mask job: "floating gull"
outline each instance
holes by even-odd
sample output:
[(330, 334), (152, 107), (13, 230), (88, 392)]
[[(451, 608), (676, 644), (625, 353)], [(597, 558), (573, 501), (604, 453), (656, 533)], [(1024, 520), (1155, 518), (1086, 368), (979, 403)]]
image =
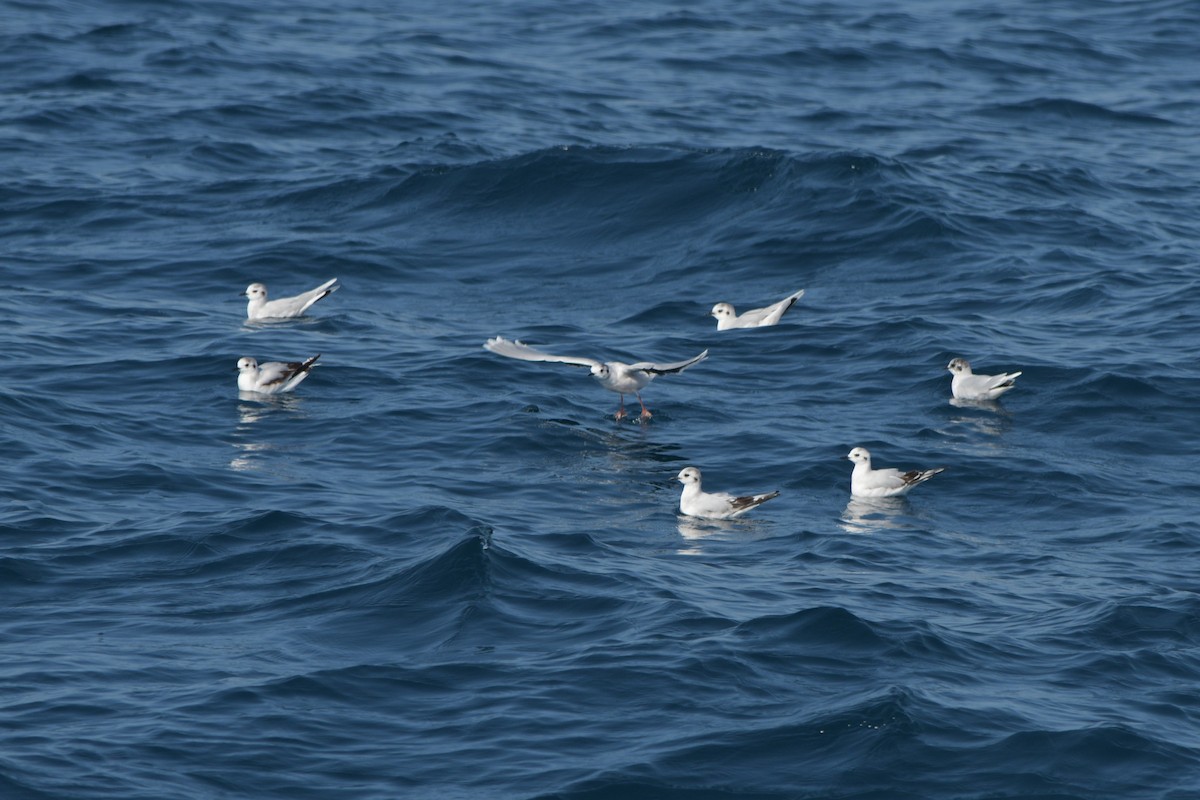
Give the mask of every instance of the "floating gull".
[(268, 362), (260, 365), (253, 357), (242, 357), (237, 363), (238, 375), (238, 387), (240, 391), (264, 394), (279, 394), (291, 391), (306, 378), (320, 354), (301, 362)]
[(858, 497), (888, 497), (906, 494), (912, 488), (944, 470), (942, 467), (926, 470), (915, 470), (904, 472), (894, 468), (872, 469), (870, 453), (865, 448), (855, 447), (846, 457), (856, 464), (852, 474), (852, 495)]
[(756, 495), (736, 496), (726, 493), (704, 493), (701, 487), (701, 471), (694, 467), (685, 467), (676, 477), (684, 486), (680, 499), (680, 512), (689, 516), (720, 520), (736, 518), (770, 499), (780, 496), (778, 491)]
[(745, 312), (739, 316), (732, 305), (728, 303), (718, 303), (711, 309), (711, 315), (717, 319), (717, 327), (718, 331), (733, 329), (762, 327), (773, 326), (778, 324), (783, 314), (792, 307), (798, 299), (804, 295), (804, 290), (800, 290), (769, 307), (750, 310)]
[(244, 294), (249, 298), (247, 306), (247, 316), (249, 320), (293, 318), (301, 316), (311, 305), (338, 289), (337, 278), (333, 278), (315, 289), (296, 296), (267, 301), (267, 287), (261, 283), (253, 283), (248, 286)]
[(562, 363), (589, 368), (593, 377), (605, 388), (618, 393), (621, 397), (619, 409), (614, 416), (619, 420), (626, 416), (623, 402), (624, 394), (634, 393), (642, 407), (640, 418), (647, 421), (652, 415), (640, 398), (640, 390), (658, 375), (678, 373), (707, 358), (708, 350), (689, 360), (670, 363), (641, 362), (630, 364), (615, 361), (603, 362), (588, 358), (550, 355), (520, 342), (494, 337), (485, 343), (484, 348), (499, 355), (527, 361)]
[(996, 375), (973, 374), (969, 362), (962, 358), (953, 358), (946, 368), (953, 374), (952, 389), (953, 398), (967, 400), (994, 400), (1015, 386), (1015, 379), (1023, 373), (1019, 372)]

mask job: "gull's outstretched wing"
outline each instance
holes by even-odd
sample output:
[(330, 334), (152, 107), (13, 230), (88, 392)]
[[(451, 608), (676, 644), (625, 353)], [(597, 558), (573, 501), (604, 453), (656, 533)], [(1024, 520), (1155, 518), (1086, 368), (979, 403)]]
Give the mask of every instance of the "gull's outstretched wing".
[(631, 369), (654, 374), (663, 374), (678, 373), (697, 363), (706, 359), (708, 355), (708, 349), (700, 354), (690, 359), (683, 361), (670, 363), (640, 362), (630, 365)]
[(490, 339), (483, 345), (485, 349), (502, 356), (528, 361), (560, 363), (591, 368), (600, 366), (601, 362), (592, 359), (580, 357), (551, 355), (518, 341), (508, 340), (501, 337), (495, 337)]

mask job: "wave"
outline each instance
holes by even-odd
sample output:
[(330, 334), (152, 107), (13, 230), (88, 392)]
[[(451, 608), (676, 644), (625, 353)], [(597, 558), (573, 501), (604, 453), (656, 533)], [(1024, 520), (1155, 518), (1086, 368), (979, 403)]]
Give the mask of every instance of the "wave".
[(982, 107), (981, 114), (1022, 119), (1054, 118), (1061, 120), (1086, 124), (1098, 121), (1142, 125), (1173, 125), (1173, 121), (1148, 113), (1117, 111), (1104, 106), (1065, 98), (1037, 98), (1016, 103), (1000, 104)]
[[(0, 794), (39, 797), (345, 796), (915, 798), (1182, 796), (1195, 789), (1197, 611), (1186, 565), (1196, 547), (1194, 443), (1196, 297), (1192, 119), (1195, 9), (1185, 2), (981, 6), (947, 11), (761, 3), (751, 9), (623, 10), (566, 4), (338, 9), (288, 6), (18, 3), (0, 49), (8, 73), (0, 322), (7, 505), (0, 515), (7, 647)], [(705, 364), (649, 386), (650, 423), (613, 422), (617, 400), (581, 370), (503, 360), (481, 348), (495, 334), (595, 358), (676, 360), (709, 349)], [(719, 487), (784, 492), (752, 520), (713, 527), (679, 519), (677, 471), (699, 464)], [(861, 443), (885, 466), (947, 466), (945, 474), (893, 504), (850, 499), (847, 450)], [(240, 355), (286, 360), (321, 352), (322, 365), (295, 395), (258, 402), (236, 396), (233, 365)], [(288, 294), (337, 275), (346, 288), (299, 321), (247, 326), (240, 292), (253, 280)], [(989, 407), (949, 404), (949, 357), (966, 356), (983, 371), (1023, 370), (1017, 389)], [(778, 328), (718, 335), (708, 311), (717, 300), (755, 308), (803, 287), (808, 293)]]
[[(1057, 731), (1027, 731), (995, 739), (948, 723), (964, 715), (938, 705), (910, 691), (892, 688), (803, 719), (744, 725), (744, 729), (698, 734), (668, 746), (652, 746), (648, 758), (575, 783), (563, 791), (537, 795), (541, 798), (676, 797), (760, 797), (833, 796), (851, 798), (1018, 795), (1075, 798), (1134, 796), (1182, 790), (1187, 780), (1162, 772), (1166, 764), (1198, 761), (1190, 749), (1153, 739), (1117, 725)], [(1075, 768), (1081, 763), (1096, 766), (1086, 774)]]

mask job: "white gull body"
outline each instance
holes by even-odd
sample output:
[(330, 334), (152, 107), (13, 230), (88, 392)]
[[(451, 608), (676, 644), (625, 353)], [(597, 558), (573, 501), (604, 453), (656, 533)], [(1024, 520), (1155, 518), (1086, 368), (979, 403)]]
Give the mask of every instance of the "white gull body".
[(943, 471), (943, 467), (926, 470), (914, 470), (903, 472), (895, 468), (872, 469), (870, 452), (863, 447), (855, 447), (846, 457), (855, 464), (852, 474), (851, 490), (852, 496), (874, 498), (898, 496), (905, 494), (917, 485)]
[(738, 315), (731, 304), (723, 302), (714, 305), (710, 314), (717, 319), (717, 331), (736, 329), (774, 326), (778, 324), (784, 313), (792, 307), (798, 299), (804, 295), (804, 290), (799, 290), (780, 301), (767, 307), (750, 310)]
[(968, 361), (963, 358), (953, 358), (946, 367), (952, 374), (952, 393), (954, 398), (965, 400), (994, 400), (1014, 387), (1016, 378), (1024, 373), (1020, 372), (995, 375), (974, 374)]
[(683, 485), (680, 501), (680, 512), (685, 515), (702, 518), (723, 520), (736, 518), (767, 501), (778, 496), (778, 491), (753, 495), (737, 496), (726, 493), (707, 493), (702, 490), (702, 472), (696, 467), (685, 467), (676, 477)]
[(315, 303), (338, 289), (337, 278), (334, 278), (311, 290), (296, 296), (269, 300), (266, 286), (261, 283), (253, 283), (248, 286), (244, 294), (248, 298), (247, 309), (247, 318), (250, 320), (294, 318), (303, 315), (305, 311)]
[(301, 362), (267, 362), (260, 365), (253, 357), (242, 357), (237, 363), (239, 391), (263, 394), (280, 394), (293, 391), (308, 375), (320, 354)]

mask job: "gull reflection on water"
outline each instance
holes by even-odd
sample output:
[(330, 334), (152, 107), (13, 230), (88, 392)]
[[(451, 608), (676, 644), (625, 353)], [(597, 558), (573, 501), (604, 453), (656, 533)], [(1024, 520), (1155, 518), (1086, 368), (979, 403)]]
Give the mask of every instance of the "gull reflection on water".
[(678, 518), (678, 531), (684, 539), (692, 540), (712, 538), (724, 532), (731, 532), (742, 528), (738, 524), (727, 520), (713, 520), (681, 515)]
[(240, 453), (229, 462), (229, 468), (234, 471), (239, 472), (246, 472), (258, 469), (258, 466), (252, 456), (257, 450), (267, 449), (265, 445), (247, 444), (235, 443), (234, 447), (239, 449)]
[(992, 400), (967, 400), (952, 398), (948, 401), (951, 406), (969, 411), (980, 411), (989, 412), (992, 416), (984, 414), (965, 413), (952, 416), (950, 422), (956, 425), (963, 425), (975, 429), (978, 433), (991, 436), (1001, 436), (1011, 425), (1011, 413), (997, 402)]
[(752, 519), (719, 520), (695, 517), (679, 514), (677, 518), (677, 530), (686, 545), (675, 552), (681, 555), (699, 555), (704, 553), (704, 542), (744, 542), (767, 538), (778, 535), (778, 529), (770, 520)]
[[(239, 392), (238, 423), (234, 432), (235, 439), (248, 439), (255, 433), (254, 428), (257, 423), (279, 410), (296, 411), (300, 406), (300, 400), (293, 395), (288, 394), (273, 396), (267, 396), (253, 392)], [(231, 470), (241, 472), (256, 470), (261, 468), (258, 458), (259, 454), (279, 449), (278, 445), (260, 441), (235, 441), (231, 445), (238, 452), (228, 465)]]
[(726, 520), (711, 520), (694, 517), (678, 515), (678, 532), (683, 539), (691, 544), (675, 551), (680, 555), (700, 555), (704, 552), (701, 542), (706, 539), (717, 538), (725, 538), (721, 535), (737, 530), (738, 525)]
[(852, 533), (865, 533), (889, 529), (900, 529), (908, 526), (901, 519), (907, 507), (907, 501), (902, 497), (868, 498), (852, 497), (841, 516), (843, 530)]
[(955, 398), (951, 397), (948, 401), (950, 405), (960, 408), (976, 409), (988, 411), (1006, 417), (1011, 415), (998, 401), (983, 399), (974, 400)]

